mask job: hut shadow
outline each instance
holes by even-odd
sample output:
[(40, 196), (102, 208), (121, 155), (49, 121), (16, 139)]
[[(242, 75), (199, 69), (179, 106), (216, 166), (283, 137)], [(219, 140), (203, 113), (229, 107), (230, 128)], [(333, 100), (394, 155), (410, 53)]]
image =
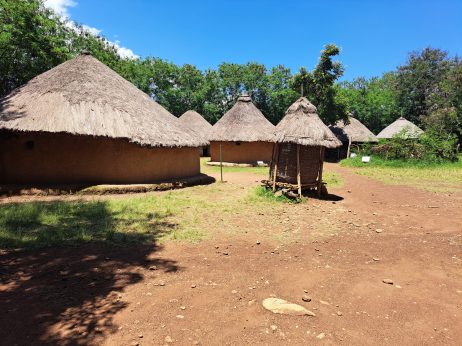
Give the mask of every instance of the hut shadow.
[[(114, 315), (128, 307), (123, 295), (126, 287), (143, 281), (153, 265), (158, 271), (173, 272), (181, 270), (174, 260), (158, 258), (155, 253), (163, 248), (156, 243), (159, 237), (176, 227), (159, 215), (152, 215), (152, 220), (144, 233), (133, 234), (119, 231), (120, 227), (130, 227), (116, 219), (118, 215), (108, 209), (104, 202), (74, 204), (62, 202), (45, 204), (7, 205), (0, 208), (10, 208), (7, 212), (3, 211), (0, 230), (0, 243), (3, 247), (27, 245), (31, 247), (57, 243), (66, 245), (26, 250), (0, 250), (0, 339), (4, 345), (39, 345), (43, 344), (76, 345), (99, 344), (106, 335), (116, 331), (118, 327), (113, 321)], [(86, 234), (77, 235), (84, 228), (93, 233), (95, 241), (85, 241)], [(55, 220), (50, 219), (57, 208), (63, 208)], [(22, 232), (20, 239), (17, 232)]]
[(13, 111), (8, 111), (8, 107), (9, 107), (11, 103), (11, 99), (18, 93), (19, 89), (16, 89), (2, 99), (0, 101), (0, 120), (3, 121), (10, 121), (23, 117), (25, 114), (25, 112), (21, 110), (15, 109), (13, 113)]

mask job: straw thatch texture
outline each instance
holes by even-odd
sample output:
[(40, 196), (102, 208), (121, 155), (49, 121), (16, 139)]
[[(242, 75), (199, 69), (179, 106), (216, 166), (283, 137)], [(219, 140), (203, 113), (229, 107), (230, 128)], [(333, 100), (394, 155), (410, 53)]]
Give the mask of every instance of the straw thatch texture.
[(198, 136), (208, 143), (209, 132), (213, 126), (207, 121), (197, 112), (193, 110), (189, 110), (179, 117), (179, 122), (194, 136)]
[(411, 122), (402, 117), (401, 117), (381, 131), (377, 136), (377, 138), (382, 139), (389, 139), (405, 130), (405, 136), (408, 138), (418, 138), (424, 131), (415, 125)]
[(258, 141), (263, 142), (268, 142), (273, 140), (274, 127), (257, 108), (252, 102), (250, 96), (241, 96), (236, 103), (211, 129), (209, 139), (211, 141), (217, 141), (250, 142), (254, 142)]
[(349, 122), (347, 125), (343, 120), (339, 120), (335, 125), (329, 127), (333, 133), (337, 136), (337, 138), (343, 142), (347, 142), (351, 140), (351, 142), (363, 143), (372, 142), (378, 142), (377, 137), (364, 125), (360, 121), (353, 117), (349, 117)]
[(83, 54), (38, 76), (0, 100), (0, 129), (35, 132), (62, 133), (127, 139), (137, 144), (155, 147), (163, 146), (168, 147), (198, 147), (206, 144), (202, 138), (195, 138), (184, 131), (174, 116), (125, 79), (90, 55)]
[(341, 143), (328, 127), (326, 126), (318, 116), (316, 107), (308, 101), (305, 97), (301, 97), (289, 107), (284, 118), (279, 123), (275, 129), (275, 140), (279, 143), (291, 143), (309, 146), (322, 146), (328, 148), (335, 148), (341, 145)]

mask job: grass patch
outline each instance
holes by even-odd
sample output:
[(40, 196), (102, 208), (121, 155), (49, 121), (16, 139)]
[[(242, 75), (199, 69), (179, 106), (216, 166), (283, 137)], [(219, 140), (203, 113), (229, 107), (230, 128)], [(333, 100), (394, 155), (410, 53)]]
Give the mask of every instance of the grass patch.
[(299, 201), (292, 199), (288, 198), (284, 195), (280, 196), (276, 196), (271, 190), (263, 186), (258, 186), (256, 187), (255, 187), (252, 194), (250, 194), (249, 199), (250, 202), (257, 202), (280, 203), (296, 203)]
[(367, 164), (361, 162), (359, 157), (342, 160), (341, 165), (345, 167), (351, 167), (355, 169), (356, 173), (374, 178), (388, 184), (405, 185), (409, 185), (426, 190), (443, 192), (446, 191), (462, 191), (462, 160), (455, 162), (438, 163), (412, 160), (408, 161), (398, 160), (386, 160), (376, 157), (372, 157), (371, 162)]

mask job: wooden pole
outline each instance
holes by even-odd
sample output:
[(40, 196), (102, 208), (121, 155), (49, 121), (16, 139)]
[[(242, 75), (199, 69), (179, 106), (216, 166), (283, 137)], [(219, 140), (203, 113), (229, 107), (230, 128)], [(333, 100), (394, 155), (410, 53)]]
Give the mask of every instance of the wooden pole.
[(220, 168), (221, 182), (223, 182), (223, 170), (222, 153), (222, 144), (219, 145), (219, 150), (220, 164)]
[(347, 153), (347, 158), (351, 157), (350, 156), (351, 139), (349, 136), (349, 139)]
[(269, 176), (268, 180), (271, 181), (272, 178), (271, 169), (274, 169), (275, 152), (276, 148), (276, 144), (277, 143), (273, 144), (272, 157), (270, 164)]
[(318, 180), (318, 184), (317, 193), (318, 197), (321, 196), (321, 190), (323, 182), (322, 180), (323, 170), (324, 152), (325, 148), (324, 147), (320, 147), (320, 158), (319, 156), (320, 164), (319, 175)]
[(297, 144), (297, 178), (298, 190), (298, 194), (300, 198), (302, 197), (301, 184), (301, 177), (300, 170), (301, 172), (300, 161), (300, 144)]
[(276, 191), (276, 187), (277, 171), (278, 167), (279, 149), (279, 143), (275, 143), (275, 161), (273, 171), (273, 182), (272, 191), (274, 192)]

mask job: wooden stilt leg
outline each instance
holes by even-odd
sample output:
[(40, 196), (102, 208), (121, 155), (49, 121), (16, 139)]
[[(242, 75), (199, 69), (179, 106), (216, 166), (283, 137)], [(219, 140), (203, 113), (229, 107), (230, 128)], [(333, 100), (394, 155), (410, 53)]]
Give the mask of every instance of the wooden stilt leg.
[(278, 167), (279, 149), (279, 143), (275, 143), (275, 160), (273, 170), (273, 184), (272, 191), (274, 192), (276, 191), (276, 187), (277, 171)]
[(301, 178), (300, 169), (301, 171), (300, 162), (300, 144), (297, 144), (297, 178), (298, 190), (298, 194), (300, 198), (302, 197), (301, 184)]
[(320, 147), (320, 155), (319, 159), (320, 161), (320, 165), (318, 177), (318, 181), (317, 194), (319, 198), (321, 195), (322, 187), (323, 183), (322, 179), (323, 171), (324, 151), (325, 149), (324, 147)]

